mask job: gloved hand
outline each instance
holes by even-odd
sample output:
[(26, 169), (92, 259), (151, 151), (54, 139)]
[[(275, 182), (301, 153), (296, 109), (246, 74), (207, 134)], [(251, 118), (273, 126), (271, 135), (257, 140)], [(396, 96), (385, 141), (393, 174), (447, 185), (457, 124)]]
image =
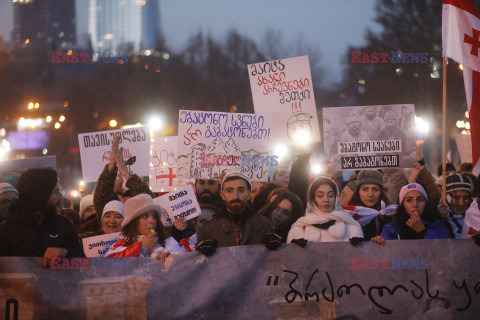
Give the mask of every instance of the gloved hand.
[(204, 240), (198, 244), (196, 250), (201, 252), (204, 255), (208, 257), (214, 254), (218, 245), (216, 240)]
[(353, 237), (349, 239), (350, 243), (354, 246), (358, 246), (361, 242), (366, 241), (366, 239), (359, 237)]
[(301, 239), (295, 239), (291, 240), (291, 243), (297, 244), (299, 246), (303, 248), (305, 248), (307, 244), (307, 240), (303, 238), (299, 238)]
[(267, 249), (272, 251), (278, 249), (279, 247), (283, 242), (281, 237), (273, 233), (267, 233), (269, 234), (265, 234), (262, 240), (263, 244), (265, 245)]

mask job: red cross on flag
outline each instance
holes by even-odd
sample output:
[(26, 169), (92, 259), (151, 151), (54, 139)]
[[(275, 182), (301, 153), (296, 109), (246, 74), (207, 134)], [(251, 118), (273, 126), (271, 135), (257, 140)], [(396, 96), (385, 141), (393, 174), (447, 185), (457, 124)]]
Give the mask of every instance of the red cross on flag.
[(475, 167), (474, 174), (480, 174), (480, 162), (478, 161), (480, 152), (480, 16), (472, 0), (443, 0), (442, 27), (442, 38), (443, 56), (450, 58), (463, 65), (465, 93), (466, 93), (467, 106), (469, 113), (471, 137), (472, 141), (472, 159)]

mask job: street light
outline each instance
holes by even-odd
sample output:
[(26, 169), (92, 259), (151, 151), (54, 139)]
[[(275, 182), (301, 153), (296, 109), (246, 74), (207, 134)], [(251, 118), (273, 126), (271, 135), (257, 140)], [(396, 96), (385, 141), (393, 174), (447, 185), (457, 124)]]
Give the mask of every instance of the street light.
[(49, 123), (52, 121), (52, 117), (50, 115), (46, 117), (46, 122)]
[(37, 109), (39, 108), (39, 103), (38, 102), (36, 103), (35, 104), (34, 106), (36, 110)]
[(30, 102), (28, 105), (28, 109), (31, 110), (35, 107), (34, 106), (33, 102)]
[(56, 122), (54, 126), (55, 129), (59, 129), (61, 126), (62, 125), (58, 122)]
[(59, 119), (60, 123), (61, 122), (65, 121), (65, 116), (63, 115), (61, 115)]
[(116, 127), (118, 124), (116, 120), (112, 119), (109, 123), (110, 127)]

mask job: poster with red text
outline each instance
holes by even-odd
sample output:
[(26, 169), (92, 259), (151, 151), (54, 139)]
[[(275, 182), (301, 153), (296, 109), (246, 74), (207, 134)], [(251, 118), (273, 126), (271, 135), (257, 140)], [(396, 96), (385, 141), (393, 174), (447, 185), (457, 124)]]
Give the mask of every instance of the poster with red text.
[(212, 112), (185, 110), (180, 110), (178, 128), (178, 149), (177, 174), (182, 177), (200, 179), (217, 179), (224, 173), (233, 171), (242, 173), (254, 181), (268, 182), (269, 167), (278, 165), (278, 156), (271, 156), (269, 151), (271, 147), (270, 137), (272, 129), (272, 117), (268, 115), (236, 113)]
[(119, 148), (123, 148), (123, 156), (125, 161), (129, 160), (127, 167), (129, 171), (136, 174), (141, 177), (149, 175), (149, 156), (150, 140), (148, 127), (137, 127), (126, 129), (112, 130), (97, 132), (80, 134), (78, 135), (82, 168), (83, 176), (83, 180), (87, 183), (97, 181), (106, 164), (110, 163), (111, 150), (111, 146), (116, 135), (120, 136)]
[(272, 142), (277, 143), (297, 144), (301, 140), (307, 139), (311, 142), (316, 142), (321, 140), (309, 62), (307, 55), (293, 58), (275, 60), (247, 65), (250, 81), (255, 112), (261, 114), (273, 114), (275, 126), (272, 134)]

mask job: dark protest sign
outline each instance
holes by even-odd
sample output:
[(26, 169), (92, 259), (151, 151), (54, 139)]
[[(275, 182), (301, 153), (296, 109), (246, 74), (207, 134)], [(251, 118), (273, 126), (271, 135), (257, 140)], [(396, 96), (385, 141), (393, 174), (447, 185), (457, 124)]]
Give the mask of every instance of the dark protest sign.
[(0, 315), (12, 316), (17, 311), (19, 319), (260, 319), (468, 319), (477, 319), (480, 312), (480, 275), (478, 271), (478, 253), (480, 249), (472, 240), (411, 240), (389, 241), (384, 248), (370, 241), (355, 248), (348, 243), (309, 243), (305, 249), (293, 244), (284, 245), (272, 253), (262, 245), (221, 248), (209, 259), (196, 252), (192, 252), (169, 257), (164, 265), (154, 258), (78, 258), (55, 261), (54, 270), (43, 267), (43, 258), (0, 257)]
[(411, 168), (416, 161), (415, 146), (416, 133), (414, 105), (384, 105), (380, 106), (339, 107), (323, 108), (324, 151), (331, 168), (336, 171), (347, 170), (379, 169), (390, 168)]
[(21, 175), (29, 169), (36, 168), (47, 168), (56, 170), (56, 156), (47, 156), (45, 157), (41, 157), (24, 159), (10, 160), (0, 161), (0, 181), (11, 175)]

